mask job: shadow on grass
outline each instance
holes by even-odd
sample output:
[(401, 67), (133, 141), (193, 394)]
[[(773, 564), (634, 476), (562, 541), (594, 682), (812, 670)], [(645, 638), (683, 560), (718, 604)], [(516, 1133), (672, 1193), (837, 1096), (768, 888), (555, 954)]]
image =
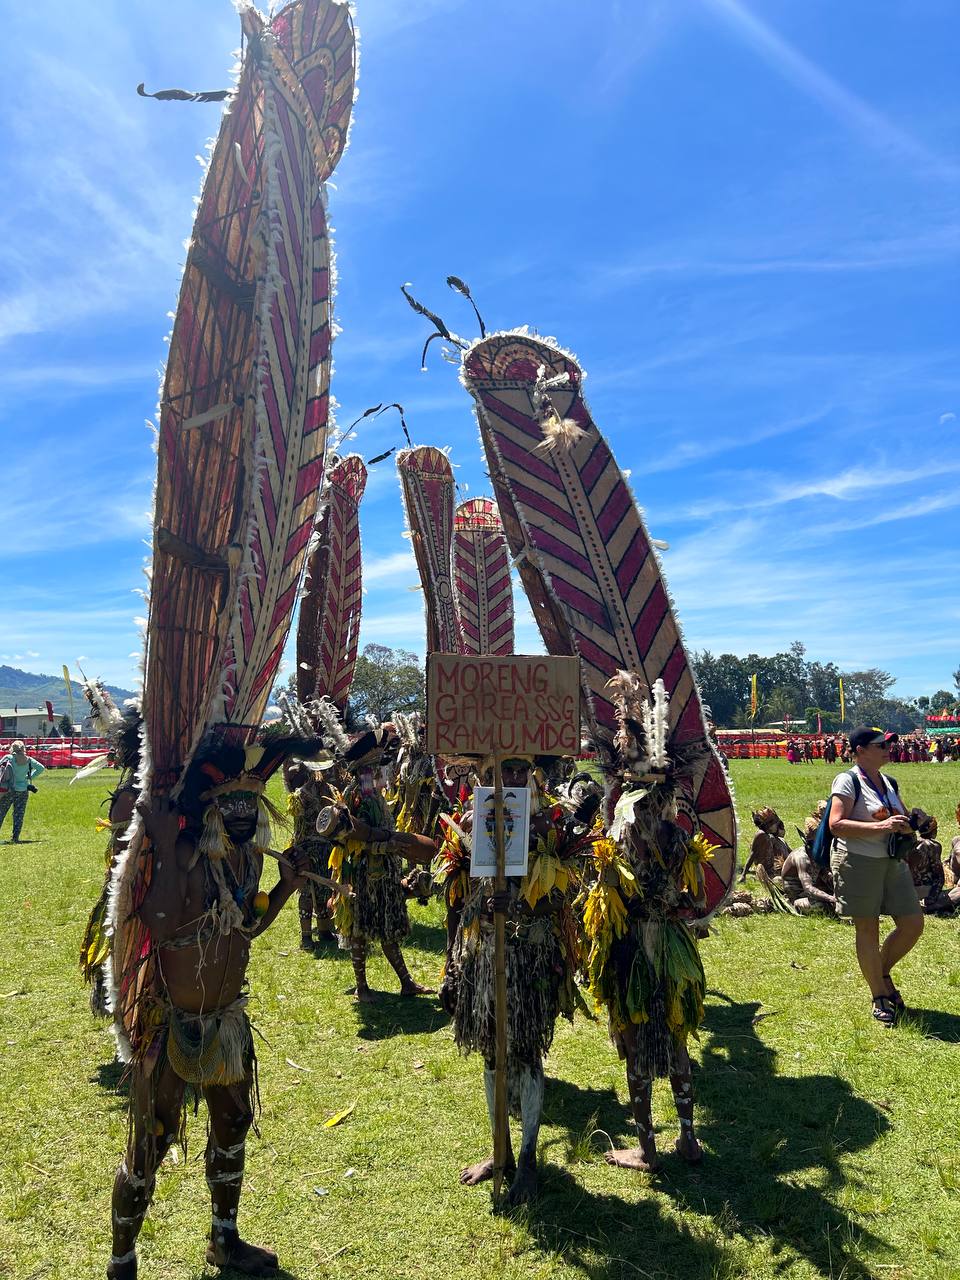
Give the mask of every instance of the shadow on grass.
[[(549, 1162), (550, 1147), (565, 1141), (567, 1163), (582, 1157), (592, 1132), (605, 1131), (617, 1146), (622, 1134), (635, 1141), (630, 1113), (607, 1089), (579, 1088), (564, 1080), (547, 1080), (544, 1120), (567, 1130), (566, 1137), (543, 1143), (542, 1195), (529, 1212), (528, 1225), (542, 1248), (555, 1250), (592, 1280), (638, 1275), (709, 1280), (737, 1272), (728, 1251), (737, 1236), (757, 1244), (767, 1240), (788, 1268), (790, 1254), (798, 1255), (823, 1274), (865, 1280), (874, 1273), (858, 1259), (861, 1249), (883, 1252), (884, 1242), (855, 1223), (835, 1202), (847, 1187), (854, 1198), (862, 1190), (845, 1176), (840, 1157), (867, 1148), (890, 1127), (882, 1112), (854, 1093), (844, 1079), (826, 1074), (795, 1077), (777, 1076), (775, 1052), (761, 1041), (754, 1020), (761, 1007), (758, 1003), (736, 1003), (716, 992), (708, 1005), (702, 1037), (703, 1067), (695, 1073), (699, 1133), (708, 1154), (703, 1165), (691, 1169), (672, 1152), (672, 1125), (658, 1138), (663, 1160), (649, 1196), (636, 1205), (609, 1195), (589, 1195), (568, 1171)], [(663, 1212), (663, 1201), (654, 1191), (671, 1198), (682, 1215), (681, 1221)], [(795, 1175), (821, 1171), (816, 1185), (807, 1185)], [(636, 1175), (624, 1171), (624, 1187), (636, 1188)]]
[(700, 1222), (684, 1222), (664, 1214), (661, 1203), (653, 1196), (631, 1204), (616, 1196), (586, 1192), (570, 1171), (545, 1161), (541, 1167), (539, 1196), (532, 1206), (515, 1214), (517, 1221), (525, 1223), (540, 1249), (562, 1256), (562, 1261), (592, 1280), (628, 1280), (633, 1276), (698, 1280), (715, 1280), (730, 1273), (722, 1244), (708, 1232), (698, 1230)]
[(129, 1080), (128, 1069), (126, 1065), (114, 1059), (109, 1062), (98, 1065), (90, 1079), (106, 1092), (114, 1094), (119, 1098), (127, 1099), (129, 1092)]
[(932, 1010), (911, 1006), (901, 1021), (905, 1027), (912, 1027), (927, 1038), (949, 1043), (960, 1043), (960, 1016), (939, 1010)]
[(449, 1022), (449, 1018), (442, 1010), (433, 996), (402, 997), (394, 993), (380, 992), (376, 1001), (369, 1003), (355, 1003), (358, 1025), (358, 1039), (377, 1041), (408, 1034), (427, 1034), (437, 1031)]
[[(194, 1273), (192, 1280), (210, 1280), (211, 1275), (220, 1277), (224, 1280), (239, 1280), (240, 1277), (249, 1276), (250, 1272), (242, 1272), (233, 1267), (227, 1266), (222, 1268), (212, 1269), (212, 1264), (208, 1264), (202, 1269)], [(267, 1274), (274, 1280), (302, 1280), (296, 1274), (280, 1266), (280, 1268), (262, 1274)]]
[[(755, 1021), (761, 1005), (756, 1002), (737, 1003), (721, 993), (711, 993), (703, 1031), (702, 1067), (695, 1076), (700, 1136), (709, 1154), (702, 1168), (667, 1188), (680, 1208), (708, 1212), (750, 1240), (764, 1236), (798, 1254), (819, 1270), (831, 1275), (838, 1266), (850, 1278), (872, 1274), (856, 1257), (859, 1245), (882, 1251), (884, 1242), (859, 1226), (834, 1202), (837, 1193), (849, 1185), (840, 1158), (868, 1147), (890, 1128), (882, 1111), (854, 1093), (846, 1081), (834, 1075), (779, 1076), (776, 1070), (776, 1053), (760, 1039)], [(819, 1185), (809, 1185), (791, 1175), (820, 1171)]]

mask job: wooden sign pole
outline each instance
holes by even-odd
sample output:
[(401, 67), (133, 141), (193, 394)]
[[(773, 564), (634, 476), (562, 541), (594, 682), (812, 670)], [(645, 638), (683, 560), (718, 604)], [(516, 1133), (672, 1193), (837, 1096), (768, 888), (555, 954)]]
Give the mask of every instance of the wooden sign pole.
[[(495, 971), (495, 1010), (496, 1044), (494, 1109), (493, 1131), (494, 1145), (493, 1196), (495, 1205), (499, 1204), (505, 1171), (508, 1139), (507, 1094), (507, 995), (505, 949), (505, 913), (499, 910), (494, 913)], [(506, 889), (505, 860), (504, 809), (502, 771), (502, 756), (498, 752), (494, 756), (494, 799), (496, 866), (495, 890), (500, 894)]]

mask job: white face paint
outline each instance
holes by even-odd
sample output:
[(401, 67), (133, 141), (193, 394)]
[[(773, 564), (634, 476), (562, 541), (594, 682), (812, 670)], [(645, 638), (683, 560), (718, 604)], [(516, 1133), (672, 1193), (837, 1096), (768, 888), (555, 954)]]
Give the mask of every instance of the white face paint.
[(256, 793), (249, 791), (235, 791), (220, 796), (218, 803), (227, 834), (235, 843), (243, 843), (252, 838), (256, 830), (258, 814), (258, 799)]

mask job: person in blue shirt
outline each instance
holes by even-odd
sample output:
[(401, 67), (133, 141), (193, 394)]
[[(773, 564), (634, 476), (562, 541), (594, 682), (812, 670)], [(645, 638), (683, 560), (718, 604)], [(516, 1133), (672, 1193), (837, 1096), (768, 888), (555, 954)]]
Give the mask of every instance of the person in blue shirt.
[(6, 789), (0, 789), (0, 829), (9, 809), (13, 808), (13, 834), (11, 843), (19, 843), (29, 795), (34, 789), (33, 780), (45, 771), (45, 766), (35, 759), (27, 755), (23, 741), (18, 740), (13, 742), (9, 753), (0, 758), (0, 787), (6, 781)]

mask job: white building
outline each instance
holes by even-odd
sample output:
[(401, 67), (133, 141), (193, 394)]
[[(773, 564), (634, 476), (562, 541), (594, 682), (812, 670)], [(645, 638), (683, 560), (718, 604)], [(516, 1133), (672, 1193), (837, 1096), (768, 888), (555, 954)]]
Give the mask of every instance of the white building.
[(29, 707), (13, 707), (9, 708), (0, 708), (0, 738), (44, 738), (50, 735), (55, 725), (49, 720), (46, 707), (35, 708)]

